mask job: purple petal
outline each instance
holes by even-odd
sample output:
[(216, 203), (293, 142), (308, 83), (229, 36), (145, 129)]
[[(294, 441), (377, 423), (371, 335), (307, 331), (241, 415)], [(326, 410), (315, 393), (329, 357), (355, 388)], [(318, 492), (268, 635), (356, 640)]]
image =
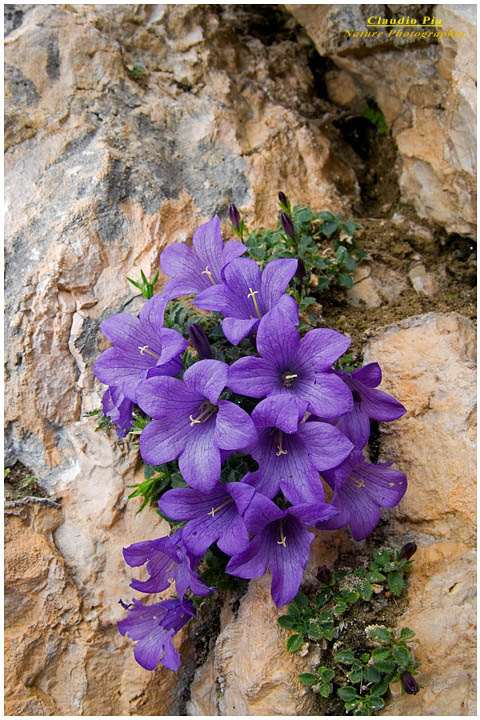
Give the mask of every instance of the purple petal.
[(119, 313), (103, 320), (101, 324), (101, 331), (108, 339), (112, 344), (122, 348), (129, 349), (136, 344), (139, 335), (141, 331), (141, 327), (140, 320), (127, 313)]
[[(282, 492), (287, 500), (294, 505), (305, 503), (325, 503), (325, 497), (323, 484), (318, 471), (311, 471), (295, 478), (282, 479), (280, 484)], [(263, 483), (259, 483), (258, 488), (259, 492), (264, 492), (263, 487)]]
[(300, 341), (296, 361), (295, 367), (300, 369), (326, 370), (344, 353), (350, 344), (351, 340), (345, 336), (333, 330), (325, 328), (310, 330)]
[(267, 309), (270, 310), (276, 305), (285, 291), (291, 279), (296, 271), (298, 263), (297, 259), (279, 259), (268, 262), (262, 273), (261, 288), (261, 293)]
[(245, 448), (255, 442), (257, 435), (254, 424), (248, 413), (237, 405), (228, 401), (223, 400), (218, 403), (219, 409), (216, 418), (215, 441), (219, 448), (230, 450), (239, 450)]
[(237, 241), (228, 241), (224, 246), (222, 258), (222, 262), (224, 267), (233, 260), (238, 257), (242, 255), (246, 252), (247, 248), (248, 247), (241, 242)]
[(280, 542), (280, 532), (277, 524), (269, 526), (266, 533), (265, 544), (268, 548), (269, 554), (269, 565), (272, 575), (272, 597), (277, 607), (283, 606), (291, 601), (297, 593), (303, 577), (303, 571), (307, 563), (310, 552), (310, 545), (314, 538), (314, 534), (305, 529), (296, 518), (290, 516), (284, 522), (282, 530), (285, 541), (284, 546)]
[(296, 395), (308, 402), (310, 412), (323, 417), (328, 418), (343, 414), (350, 411), (353, 407), (353, 401), (351, 392), (336, 374), (319, 372), (314, 375), (313, 379), (299, 377), (295, 382), (294, 389)]
[(229, 367), (227, 382), (227, 386), (236, 393), (243, 394), (251, 397), (262, 398), (271, 393), (277, 386), (279, 380), (278, 373), (269, 362), (261, 358), (248, 357), (238, 359), (234, 364)]
[(216, 311), (226, 315), (231, 309), (226, 287), (222, 284), (217, 285), (211, 285), (198, 294), (194, 301), (194, 306), (205, 310)]
[(160, 357), (157, 361), (157, 366), (163, 365), (164, 366), (172, 360), (177, 358), (186, 348), (188, 344), (186, 339), (178, 332), (172, 329), (164, 329), (158, 334), (161, 339), (162, 347)]
[(183, 243), (174, 243), (163, 250), (160, 256), (160, 263), (162, 271), (167, 275), (171, 277), (191, 277), (193, 281), (195, 277), (193, 269), (196, 263), (196, 259), (192, 250), (189, 246)]
[(364, 388), (361, 393), (361, 404), (363, 409), (369, 417), (379, 421), (392, 421), (397, 419), (404, 415), (406, 411), (405, 407), (393, 397), (382, 391), (369, 388)]
[[(224, 272), (225, 283), (232, 298), (233, 311), (232, 315), (239, 318), (257, 317), (255, 305), (252, 299), (249, 295), (252, 289), (258, 293), (256, 297), (261, 315), (267, 310), (263, 307), (263, 303), (260, 292), (261, 288), (261, 272), (255, 260), (247, 258), (237, 258), (231, 262), (225, 267)], [(237, 300), (236, 305), (233, 305), (234, 301), (234, 296)]]
[(369, 439), (370, 433), (370, 421), (368, 416), (362, 407), (362, 403), (354, 403), (354, 407), (352, 411), (339, 418), (338, 423), (338, 427), (354, 444), (357, 449), (361, 449), (365, 446)]
[(226, 317), (222, 322), (222, 328), (225, 336), (233, 345), (237, 345), (258, 325), (259, 321), (258, 319), (240, 319), (233, 317)]
[(150, 332), (154, 334), (161, 334), (164, 329), (164, 316), (167, 299), (159, 295), (155, 295), (147, 301), (140, 311), (139, 318), (143, 326)]
[(305, 444), (306, 449), (316, 469), (320, 471), (329, 469), (337, 466), (347, 458), (353, 448), (353, 446), (349, 439), (338, 429), (326, 423), (316, 422), (310, 422), (308, 423), (302, 423), (299, 428), (299, 435)]
[(207, 359), (196, 362), (185, 371), (183, 380), (189, 390), (204, 396), (212, 403), (216, 404), (219, 396), (226, 384), (227, 380), (228, 366), (223, 362), (211, 359)]
[(224, 248), (219, 217), (216, 214), (211, 220), (199, 226), (195, 231), (193, 235), (193, 244), (194, 250), (199, 260), (203, 270), (208, 269), (216, 283), (222, 282), (221, 273), (223, 265), (223, 250)]
[(299, 322), (298, 306), (296, 302), (293, 297), (287, 294), (284, 294), (277, 303), (276, 308), (281, 311), (297, 326)]
[(289, 515), (296, 517), (303, 525), (308, 526), (314, 525), (315, 523), (330, 519), (338, 515), (338, 509), (331, 504), (329, 504), (322, 502), (303, 502), (289, 508), (288, 511)]
[(278, 308), (274, 308), (263, 317), (259, 324), (257, 335), (257, 347), (259, 354), (273, 366), (279, 370), (284, 371), (295, 367), (294, 362), (299, 346), (298, 332), (295, 326), (287, 316)]
[(181, 381), (175, 378), (161, 376), (149, 378), (139, 384), (136, 394), (136, 402), (147, 415), (156, 419), (168, 420), (175, 424), (180, 424), (188, 426), (188, 417), (197, 409), (204, 399), (203, 395), (190, 389)]
[(275, 520), (280, 519), (286, 516), (286, 512), (282, 510), (270, 499), (256, 491), (243, 515), (247, 529), (250, 534), (254, 535), (261, 531), (267, 524)]
[(215, 421), (211, 418), (205, 422), (193, 426), (187, 438), (185, 448), (179, 458), (179, 469), (185, 480), (191, 487), (207, 492), (212, 491), (220, 477), (221, 463), (220, 452), (215, 442)]
[(371, 388), (375, 388), (381, 383), (382, 377), (381, 369), (378, 363), (374, 362), (366, 365), (353, 371), (352, 378)]
[(268, 563), (268, 558), (267, 549), (263, 542), (263, 533), (254, 538), (246, 549), (231, 558), (226, 567), (226, 572), (230, 574), (238, 577), (250, 579), (260, 577), (265, 574)]
[(217, 542), (217, 545), (220, 550), (230, 556), (242, 551), (248, 547), (249, 541), (249, 537), (244, 520), (238, 514), (233, 521), (229, 523), (228, 529)]
[(303, 415), (295, 397), (291, 395), (283, 394), (285, 395), (273, 395), (266, 398), (257, 405), (252, 412), (252, 418), (255, 424), (259, 428), (278, 428), (286, 433), (294, 433), (297, 431), (299, 422)]
[(223, 487), (219, 484), (213, 493), (205, 493), (189, 488), (178, 488), (170, 490), (164, 493), (158, 503), (160, 510), (171, 519), (179, 521), (184, 521), (198, 518), (199, 517), (208, 517), (208, 513), (211, 511), (212, 503), (214, 507), (222, 502), (225, 494)]
[(184, 422), (179, 422), (175, 425), (167, 419), (160, 420), (152, 420), (143, 430), (141, 434), (139, 443), (141, 456), (144, 461), (152, 465), (159, 465), (177, 458), (184, 449), (187, 437)]

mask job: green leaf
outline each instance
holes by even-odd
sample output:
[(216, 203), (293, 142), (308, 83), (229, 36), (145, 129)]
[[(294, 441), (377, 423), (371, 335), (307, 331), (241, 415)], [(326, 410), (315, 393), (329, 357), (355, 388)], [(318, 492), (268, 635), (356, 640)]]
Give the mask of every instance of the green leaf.
[(374, 661), (376, 662), (385, 660), (390, 657), (392, 651), (388, 648), (376, 648), (374, 649), (373, 649), (371, 654)]
[(379, 697), (374, 695), (371, 695), (368, 702), (370, 707), (373, 709), (381, 709), (383, 708), (385, 704), (383, 700)]
[(342, 224), (342, 228), (349, 236), (353, 236), (355, 232), (356, 228), (356, 224), (352, 221), (350, 220), (343, 223)]
[(331, 668), (325, 668), (327, 667), (323, 666), (318, 669), (318, 674), (320, 675), (323, 682), (329, 682), (334, 679), (335, 673)]
[(406, 666), (409, 664), (410, 659), (410, 655), (407, 649), (401, 646), (393, 646), (392, 650), (393, 656), (396, 661), (399, 665)]
[(308, 631), (308, 637), (313, 640), (318, 640), (322, 638), (322, 631), (318, 624), (314, 622), (311, 622)]
[(378, 583), (382, 582), (386, 580), (386, 576), (381, 573), (381, 572), (377, 570), (374, 570), (368, 574), (368, 580), (372, 583)]
[(347, 250), (344, 246), (340, 245), (335, 253), (335, 258), (338, 264), (341, 264), (347, 256), (348, 254)]
[(180, 473), (173, 473), (170, 479), (172, 487), (176, 489), (177, 488), (184, 488), (189, 486), (187, 484), (181, 475)]
[(291, 636), (288, 640), (286, 645), (287, 651), (291, 652), (295, 652), (299, 650), (303, 644), (304, 640), (302, 635), (295, 634)]
[(350, 682), (355, 684), (360, 683), (361, 683), (363, 678), (363, 670), (355, 670), (351, 672), (350, 673), (348, 677), (349, 681)]
[(338, 221), (326, 221), (322, 224), (321, 228), (321, 232), (328, 237), (330, 237), (337, 229), (339, 225)]
[(389, 687), (389, 678), (385, 677), (379, 682), (375, 684), (371, 687), (371, 693), (376, 696), (380, 696), (386, 693)]
[(328, 640), (332, 640), (333, 638), (335, 629), (333, 623), (331, 624), (324, 624), (321, 626), (321, 630), (324, 637)]
[(308, 597), (304, 594), (300, 592), (298, 592), (292, 602), (294, 604), (300, 608), (305, 608), (309, 607), (309, 601)]
[(323, 588), (317, 593), (315, 603), (317, 608), (321, 608), (330, 600), (332, 593), (329, 588)]
[(399, 572), (392, 572), (387, 574), (387, 579), (388, 585), (391, 591), (396, 595), (400, 595), (404, 588), (405, 584), (403, 574)]
[(343, 601), (341, 601), (333, 608), (333, 612), (337, 617), (344, 613), (347, 609), (347, 603)]
[(362, 599), (368, 602), (371, 598), (372, 594), (372, 587), (369, 581), (367, 580), (362, 583), (361, 588), (361, 595)]
[(331, 692), (331, 687), (329, 683), (325, 683), (320, 686), (320, 695), (325, 698), (329, 697), (329, 696)]
[(329, 220), (336, 220), (336, 216), (331, 213), (332, 212), (326, 211), (321, 211), (316, 214), (317, 218), (328, 221)]
[(369, 682), (376, 683), (380, 681), (381, 679), (381, 674), (373, 667), (368, 667), (365, 671), (365, 676), (368, 681)]
[(279, 617), (278, 620), (279, 625), (282, 627), (291, 629), (296, 627), (298, 623), (298, 621), (288, 615), (284, 615)]
[(334, 656), (336, 662), (347, 665), (352, 665), (355, 660), (354, 652), (346, 650), (338, 653)]
[(310, 673), (303, 673), (298, 675), (298, 677), (300, 681), (301, 682), (308, 687), (310, 687), (318, 683), (320, 679), (316, 676)]
[(371, 638), (382, 643), (390, 643), (392, 640), (392, 633), (383, 627), (377, 627), (370, 630), (369, 633)]
[(400, 633), (400, 641), (406, 641), (414, 637), (415, 637), (415, 632), (413, 632), (410, 628), (406, 627), (402, 629)]
[(356, 262), (354, 258), (350, 256), (347, 256), (344, 261), (344, 264), (343, 262), (345, 268), (349, 273), (353, 272), (356, 266)]
[(355, 688), (351, 686), (345, 686), (337, 689), (337, 694), (342, 700), (347, 701), (352, 701), (358, 697)]
[(352, 277), (350, 275), (342, 273), (338, 277), (340, 285), (344, 287), (348, 288), (352, 287), (353, 283)]
[(375, 669), (382, 673), (387, 674), (387, 675), (391, 673), (395, 670), (395, 664), (392, 662), (385, 660), (381, 660), (383, 661), (375, 661), (374, 665)]

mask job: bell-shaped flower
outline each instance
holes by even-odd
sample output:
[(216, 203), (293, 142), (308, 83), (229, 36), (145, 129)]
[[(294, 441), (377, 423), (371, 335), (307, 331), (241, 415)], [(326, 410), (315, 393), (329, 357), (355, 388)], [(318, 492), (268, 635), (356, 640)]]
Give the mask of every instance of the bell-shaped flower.
[(197, 294), (209, 287), (223, 281), (222, 272), (226, 265), (244, 253), (247, 248), (243, 243), (236, 241), (230, 241), (224, 244), (222, 237), (219, 217), (215, 215), (210, 221), (199, 226), (193, 236), (193, 249), (183, 243), (176, 243), (169, 246), (163, 251), (160, 257), (160, 264), (163, 272), (171, 278), (162, 289), (162, 297), (169, 299), (185, 295)]
[(229, 368), (228, 387), (237, 393), (257, 398), (275, 395), (286, 395), (296, 398), (301, 414), (307, 411), (324, 418), (331, 418), (350, 411), (353, 406), (352, 394), (346, 385), (331, 369), (332, 363), (344, 353), (350, 343), (350, 339), (335, 331), (325, 328), (310, 330), (301, 340), (295, 325), (279, 308), (275, 308), (262, 318), (259, 324), (256, 342), (258, 351), (261, 357), (242, 357)]
[[(291, 601), (297, 593), (310, 552), (310, 546), (315, 536), (306, 528), (317, 522), (333, 517), (338, 511), (331, 506), (321, 502), (315, 503), (303, 503), (283, 510), (263, 495), (256, 493), (253, 499), (249, 500), (244, 512), (244, 519), (249, 533), (255, 536), (246, 549), (233, 556), (227, 565), (226, 570), (229, 574), (248, 579), (261, 577), (269, 567), (272, 577), (271, 594), (276, 605), (281, 606)], [(241, 511), (241, 501), (237, 503)]]
[(94, 366), (94, 374), (102, 383), (119, 387), (126, 398), (132, 402), (136, 402), (136, 390), (139, 383), (146, 378), (159, 375), (175, 376), (182, 368), (180, 355), (186, 348), (187, 342), (178, 331), (164, 328), (164, 309), (167, 301), (159, 296), (154, 296), (145, 303), (138, 318), (126, 313), (119, 313), (102, 321), (101, 330), (114, 346), (101, 353)]
[(194, 303), (197, 307), (222, 313), (225, 317), (222, 323), (223, 333), (233, 345), (237, 345), (241, 340), (258, 327), (260, 319), (274, 307), (280, 308), (294, 323), (298, 323), (298, 308), (294, 298), (284, 293), (297, 268), (297, 259), (280, 259), (269, 262), (261, 273), (257, 263), (252, 259), (241, 258), (231, 262), (225, 269), (223, 284), (213, 286), (204, 291), (196, 298)]
[(256, 435), (255, 427), (248, 413), (232, 402), (218, 399), (226, 384), (228, 367), (225, 363), (214, 360), (202, 360), (191, 366), (184, 374), (183, 381), (169, 377), (153, 377), (141, 382), (137, 392), (137, 404), (153, 419), (142, 432), (140, 438), (140, 451), (144, 461), (153, 465), (159, 465), (178, 458), (180, 471), (187, 483), (196, 489), (206, 492), (213, 490), (220, 477), (221, 463), (221, 451), (240, 450), (254, 442)]
[(110, 386), (103, 395), (102, 400), (102, 404), (103, 414), (111, 419), (115, 426), (117, 435), (122, 438), (128, 433), (132, 426), (133, 402), (126, 398), (120, 387), (114, 386)]
[(322, 475), (334, 491), (331, 503), (340, 513), (332, 519), (317, 525), (320, 529), (335, 529), (350, 525), (355, 540), (361, 540), (367, 537), (373, 530), (381, 519), (381, 513), (380, 508), (385, 507), (391, 508), (397, 505), (407, 490), (407, 478), (403, 473), (390, 469), (391, 462), (372, 464), (367, 463), (360, 450), (356, 450), (340, 465), (334, 469), (323, 472)]
[(406, 408), (393, 397), (382, 391), (374, 389), (381, 383), (382, 376), (380, 366), (375, 362), (354, 370), (351, 374), (343, 370), (337, 370), (336, 374), (343, 380), (352, 392), (354, 402), (354, 406), (352, 410), (338, 419), (338, 426), (352, 441), (357, 449), (362, 449), (368, 441), (370, 432), (370, 418), (381, 422), (397, 420), (406, 412)]
[(255, 492), (253, 488), (242, 483), (217, 483), (211, 492), (202, 492), (189, 488), (180, 488), (167, 491), (159, 501), (159, 506), (162, 512), (173, 520), (188, 521), (182, 529), (183, 539), (188, 550), (195, 556), (202, 556), (215, 541), (220, 549), (227, 554), (232, 555), (242, 550), (248, 546), (249, 538), (245, 523), (239, 512), (231, 488), (235, 488), (236, 496), (242, 498), (244, 504), (250, 500)]
[(124, 559), (129, 566), (136, 567), (145, 565), (150, 577), (146, 581), (132, 580), (130, 587), (141, 592), (152, 593), (158, 593), (168, 588), (175, 581), (176, 591), (181, 601), (189, 587), (193, 594), (203, 597), (211, 593), (213, 589), (204, 585), (195, 570), (198, 563), (189, 553), (183, 541), (182, 530), (178, 530), (174, 534), (153, 540), (133, 544), (123, 550)]
[(275, 497), (280, 489), (288, 500), (293, 503), (324, 501), (323, 485), (318, 472), (335, 467), (345, 459), (353, 448), (352, 443), (338, 429), (327, 423), (321, 422), (304, 422), (294, 397), (285, 394), (270, 396), (259, 403), (254, 409), (251, 416), (257, 429), (258, 441), (247, 450), (259, 464), (259, 471), (250, 475), (248, 482), (254, 485), (258, 491), (270, 498)]
[(153, 671), (159, 662), (167, 668), (176, 671), (180, 663), (180, 657), (174, 648), (172, 642), (173, 638), (178, 632), (195, 614), (193, 606), (190, 601), (181, 602), (177, 598), (160, 602), (147, 606), (134, 598), (132, 603), (128, 608), (128, 613), (125, 619), (117, 623), (118, 630), (123, 635), (128, 635), (132, 640), (137, 641), (134, 651), (135, 660), (145, 669)]

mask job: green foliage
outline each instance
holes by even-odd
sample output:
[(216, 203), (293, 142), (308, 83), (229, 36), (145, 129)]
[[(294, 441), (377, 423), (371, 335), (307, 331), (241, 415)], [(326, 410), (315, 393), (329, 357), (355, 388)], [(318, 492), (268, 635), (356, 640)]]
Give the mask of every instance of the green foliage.
[(243, 595), (246, 590), (248, 585), (248, 581), (241, 578), (235, 577), (226, 573), (225, 569), (230, 557), (224, 553), (214, 544), (210, 548), (206, 553), (199, 569), (199, 574), (204, 583), (211, 587), (215, 587), (218, 591), (235, 590), (238, 595)]
[(111, 419), (103, 414), (102, 408), (100, 407), (84, 414), (84, 417), (89, 417), (98, 416), (98, 421), (95, 430), (96, 432), (102, 429), (106, 433), (113, 427), (113, 423)]
[(142, 269), (140, 272), (142, 281), (141, 283), (135, 281), (127, 277), (127, 279), (129, 282), (140, 290), (146, 299), (150, 299), (154, 294), (154, 287), (158, 279), (159, 275), (159, 271), (156, 272), (152, 280), (153, 281), (148, 281)]
[(369, 106), (363, 111), (362, 115), (374, 125), (377, 129), (378, 135), (385, 135), (389, 133), (389, 129), (384, 115), (377, 105), (372, 101), (370, 101)]
[(128, 496), (129, 499), (135, 497), (142, 497), (142, 502), (137, 514), (148, 504), (152, 507), (157, 505), (158, 501), (163, 493), (172, 488), (186, 487), (187, 485), (178, 470), (178, 465), (176, 461), (172, 461), (158, 466), (154, 466), (144, 463), (144, 482), (133, 485), (127, 487), (136, 489)]
[[(342, 570), (334, 572), (328, 584), (323, 582), (313, 601), (300, 591), (288, 607), (287, 614), (279, 617), (278, 624), (294, 633), (287, 640), (287, 650), (292, 653), (299, 651), (305, 642), (322, 642), (323, 648), (341, 645), (341, 629), (352, 617), (353, 607), (358, 604), (368, 605), (371, 601), (373, 593), (383, 592), (385, 598), (400, 594), (405, 586), (405, 575), (411, 569), (412, 561), (399, 559), (400, 550), (383, 548), (375, 551), (369, 564), (350, 571)], [(372, 715), (383, 708), (390, 683), (398, 681), (404, 670), (417, 675), (417, 665), (408, 647), (408, 643), (416, 634), (409, 628), (403, 628), (397, 633), (381, 625), (373, 625), (365, 628), (365, 648), (359, 651), (357, 647), (342, 649), (332, 655), (332, 667), (320, 666), (314, 672), (302, 673), (297, 677), (306, 686), (312, 688), (326, 699), (335, 693), (343, 701), (346, 713), (357, 715)]]
[(127, 71), (131, 79), (136, 80), (138, 80), (144, 76), (145, 72), (145, 68), (142, 64), (137, 64), (130, 68), (127, 68)]
[(357, 263), (366, 258), (367, 253), (356, 246), (354, 235), (363, 226), (350, 220), (344, 221), (341, 215), (335, 215), (327, 211), (315, 212), (308, 206), (295, 205), (292, 212), (288, 197), (286, 205), (279, 203), (281, 209), (291, 216), (295, 231), (295, 239), (290, 238), (285, 232), (279, 219), (274, 230), (268, 229), (249, 233), (246, 242), (250, 256), (257, 260), (262, 268), (271, 260), (283, 258), (299, 258), (303, 263), (306, 273), (302, 280), (296, 279), (296, 285), (292, 292), (299, 305), (300, 311), (304, 311), (318, 301), (315, 296), (329, 289), (333, 285), (347, 288), (353, 285), (352, 275)]

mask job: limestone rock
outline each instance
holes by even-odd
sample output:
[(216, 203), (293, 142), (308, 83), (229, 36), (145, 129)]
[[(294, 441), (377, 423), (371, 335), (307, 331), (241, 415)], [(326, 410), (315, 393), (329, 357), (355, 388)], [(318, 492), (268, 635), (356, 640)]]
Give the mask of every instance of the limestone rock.
[[(435, 221), (451, 232), (473, 235), (476, 227), (475, 193), (476, 189), (476, 11), (473, 5), (437, 5), (430, 11), (430, 6), (328, 5), (287, 5), (288, 9), (306, 29), (321, 54), (329, 56), (341, 72), (348, 75), (360, 98), (373, 97), (383, 113), (397, 143), (401, 161), (399, 182), (403, 200), (413, 204), (420, 216)], [(367, 17), (373, 15), (385, 17), (387, 6), (391, 17), (433, 15), (442, 19), (442, 27), (446, 32), (438, 37), (438, 45), (428, 38), (402, 51), (413, 39), (394, 36), (381, 37), (364, 37)], [(339, 104), (348, 106), (351, 94), (340, 91)], [(354, 28), (359, 37), (348, 37), (345, 30)], [(358, 115), (362, 114), (365, 102), (360, 101), (357, 107)], [(335, 85), (333, 91), (331, 98), (335, 101)]]
[(390, 302), (396, 299), (407, 287), (407, 282), (402, 274), (388, 267), (381, 263), (376, 262), (370, 266), (368, 265), (360, 265), (356, 267), (353, 276), (353, 286), (347, 290), (347, 302), (354, 307), (360, 307), (362, 304), (370, 308), (380, 307), (384, 302)]
[(411, 282), (414, 288), (417, 293), (430, 296), (433, 295), (439, 291), (439, 284), (434, 274), (428, 272), (422, 263), (415, 263), (410, 270), (408, 274)]
[[(57, 546), (56, 534), (63, 526), (64, 520), (60, 504), (47, 499), (27, 498), (21, 501), (7, 503), (5, 515), (5, 703), (5, 711), (10, 715), (95, 715), (166, 714), (178, 704), (176, 674), (163, 668), (151, 674), (138, 666), (133, 657), (133, 644), (117, 632), (116, 623), (125, 613), (118, 604), (118, 598), (128, 593), (124, 569), (120, 561), (122, 541), (104, 545), (99, 554), (100, 544), (91, 533), (87, 549), (92, 555), (85, 557), (85, 571), (91, 557), (95, 556), (97, 573), (106, 570), (105, 579), (99, 583), (97, 598), (88, 598), (92, 586), (82, 586), (75, 568), (70, 568)], [(184, 656), (188, 656), (188, 633), (176, 639), (181, 643)], [(142, 528), (138, 528), (131, 540), (140, 538)], [(84, 541), (84, 536), (77, 535), (76, 540), (79, 545)]]

